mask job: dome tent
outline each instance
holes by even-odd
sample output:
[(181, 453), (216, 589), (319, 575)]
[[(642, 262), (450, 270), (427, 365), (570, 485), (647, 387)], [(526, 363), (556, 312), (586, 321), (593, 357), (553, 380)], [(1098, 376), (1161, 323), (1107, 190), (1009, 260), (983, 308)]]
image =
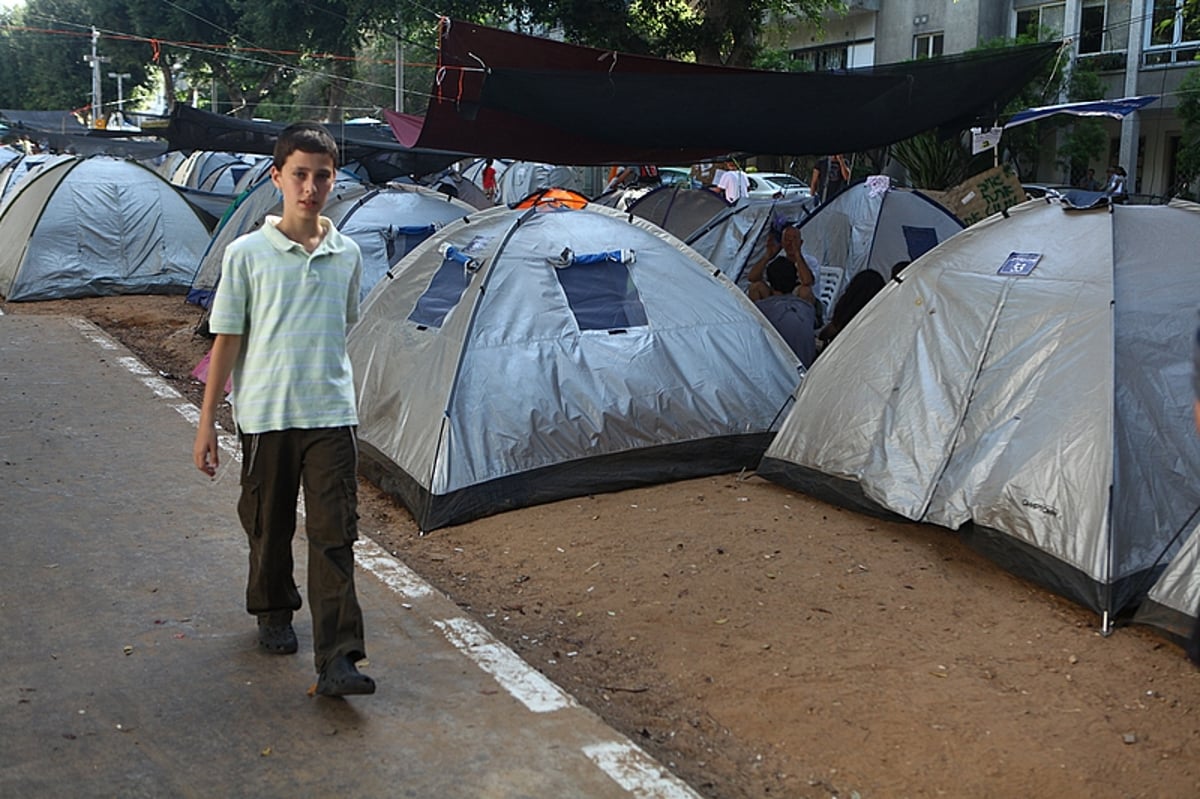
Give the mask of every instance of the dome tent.
[(650, 190), (629, 204), (626, 210), (630, 213), (652, 222), (685, 241), (720, 213), (727, 210), (731, 205), (723, 195), (708, 189), (694, 189), (677, 184), (660, 186)]
[(24, 179), (44, 166), (77, 157), (66, 154), (38, 153), (31, 155), (22, 155), (0, 167), (0, 202), (8, 198)]
[(880, 175), (852, 185), (824, 204), (798, 224), (804, 240), (803, 250), (816, 258), (820, 266), (820, 274), (816, 275), (820, 299), (830, 314), (845, 287), (858, 272), (870, 267), (888, 280), (894, 265), (900, 261), (913, 261), (933, 247), (960, 232), (965, 225), (946, 208), (918, 190), (893, 187), (888, 177)]
[(502, 203), (511, 204), (522, 200), (540, 189), (557, 188), (579, 191), (583, 181), (579, 168), (532, 162), (519, 161), (508, 164), (503, 170), (497, 169), (497, 188), (499, 192), (499, 199)]
[(744, 290), (750, 286), (747, 274), (751, 266), (766, 254), (770, 230), (778, 230), (785, 224), (793, 224), (806, 217), (811, 211), (811, 198), (806, 196), (776, 199), (744, 197), (721, 211), (686, 237), (685, 241)]
[(1200, 508), (1200, 441), (1191, 427), (1191, 348), (1200, 275), (1192, 264), (1200, 242), (1200, 206), (1129, 206), (1074, 212), (1037, 199), (980, 222), (927, 253), (881, 291), (815, 362), (758, 471), (763, 477), (846, 506), (947, 526), (1009, 568), (1104, 614), (1105, 624), (1138, 602)]
[(0, 218), (0, 240), (13, 244), (0, 250), (0, 291), (9, 301), (69, 298), (123, 294), (185, 293), (210, 234), (201, 219), (170, 183), (142, 164), (109, 156), (65, 157), (32, 172), (5, 201)]
[[(1170, 561), (1150, 590), (1145, 601), (1138, 608), (1134, 620), (1160, 629), (1176, 640), (1185, 641), (1196, 634), (1200, 620), (1200, 526), (1194, 526), (1179, 551)], [(1193, 641), (1191, 646), (1197, 646), (1199, 642)]]
[(524, 210), (496, 207), (448, 225), (411, 252), (368, 296), (348, 342), (359, 400), (359, 438), (364, 472), (407, 505), (423, 531), (514, 508), (581, 494), (736, 470), (756, 464), (800, 375), (798, 359), (741, 292), (683, 243), (648, 222), (592, 205), (578, 210), (551, 202)]
[[(391, 184), (385, 187), (373, 187), (362, 184), (340, 172), (339, 179), (322, 212), (344, 234), (356, 241), (363, 255), (362, 297), (402, 257), (436, 228), (476, 210), (467, 204), (430, 189), (413, 185)], [(188, 295), (188, 301), (208, 308), (219, 280), (224, 250), (234, 239), (261, 226), (267, 214), (281, 214), (281, 197), (271, 180), (265, 180), (239, 199), (237, 206), (214, 236), (200, 263)]]

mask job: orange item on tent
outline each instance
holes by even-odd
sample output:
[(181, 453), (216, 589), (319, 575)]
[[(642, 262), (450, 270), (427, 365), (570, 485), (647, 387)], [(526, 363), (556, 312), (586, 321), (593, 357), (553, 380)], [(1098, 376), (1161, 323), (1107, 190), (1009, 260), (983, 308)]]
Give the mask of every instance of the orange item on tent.
[(575, 209), (581, 209), (589, 203), (588, 199), (583, 195), (571, 190), (559, 188), (549, 188), (535, 191), (511, 207), (515, 209), (526, 209), (542, 205), (555, 205), (564, 206)]

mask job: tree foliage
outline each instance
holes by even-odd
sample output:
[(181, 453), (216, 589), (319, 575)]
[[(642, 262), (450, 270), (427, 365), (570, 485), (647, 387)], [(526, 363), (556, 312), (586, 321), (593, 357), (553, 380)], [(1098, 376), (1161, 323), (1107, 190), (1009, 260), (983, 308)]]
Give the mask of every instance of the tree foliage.
[(1200, 199), (1200, 63), (1190, 68), (1180, 85), (1177, 112), (1183, 124), (1182, 139), (1176, 162), (1177, 180), (1182, 194), (1193, 199)]
[[(968, 142), (963, 138), (939, 138), (935, 131), (929, 131), (891, 146), (890, 155), (907, 170), (910, 181), (918, 187), (938, 190), (950, 188), (968, 177), (991, 166), (993, 161), (986, 152), (979, 156), (972, 156)], [(1054, 61), (1045, 66), (1038, 75), (1029, 81), (998, 115), (1000, 121), (1025, 108), (1056, 103), (1063, 80), (1062, 64)], [(1041, 123), (1033, 123), (1006, 130), (1000, 142), (1019, 175), (1030, 173), (1036, 166), (1047, 128)], [(1033, 44), (1036, 38), (1021, 35), (1015, 39), (996, 39), (981, 44), (978, 50), (984, 50)]]
[[(424, 5), (393, 0), (327, 0), (320, 2), (279, 0), (29, 0), (0, 32), (0, 72), (9, 78), (0, 89), (5, 107), (78, 108), (89, 103), (92, 73), (82, 57), (90, 50), (90, 26), (100, 29), (107, 71), (130, 72), (129, 96), (153, 77), (164, 85), (168, 101), (186, 100), (224, 112), (253, 117), (263, 104), (274, 114), (340, 119), (345, 106), (380, 105), (395, 68), (388, 43), (402, 36), (406, 58), (425, 65), (434, 62), (436, 19)], [(764, 20), (782, 15), (818, 25), (827, 10), (845, 8), (841, 0), (470, 0), (442, 0), (437, 11), (450, 17), (537, 34), (555, 33), (567, 41), (635, 53), (747, 67), (758, 57)], [(426, 66), (412, 70), (427, 88), (431, 71)]]
[[(1058, 151), (1059, 164), (1069, 175), (1069, 181), (1073, 186), (1083, 177), (1090, 162), (1102, 156), (1108, 142), (1108, 136), (1102, 123), (1098, 119), (1087, 117), (1075, 117), (1066, 121), (1056, 123), (1067, 127)], [(1071, 73), (1067, 92), (1068, 100), (1074, 102), (1101, 100), (1104, 94), (1103, 83), (1092, 62), (1077, 62)]]

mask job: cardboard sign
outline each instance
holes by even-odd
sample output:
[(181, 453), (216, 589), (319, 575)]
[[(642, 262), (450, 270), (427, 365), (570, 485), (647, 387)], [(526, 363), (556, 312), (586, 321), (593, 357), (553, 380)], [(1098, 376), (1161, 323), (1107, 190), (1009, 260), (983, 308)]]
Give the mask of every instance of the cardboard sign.
[(1016, 174), (1001, 165), (977, 174), (952, 188), (942, 192), (924, 191), (930, 196), (937, 200), (967, 225), (974, 223), (1026, 200), (1026, 194)]

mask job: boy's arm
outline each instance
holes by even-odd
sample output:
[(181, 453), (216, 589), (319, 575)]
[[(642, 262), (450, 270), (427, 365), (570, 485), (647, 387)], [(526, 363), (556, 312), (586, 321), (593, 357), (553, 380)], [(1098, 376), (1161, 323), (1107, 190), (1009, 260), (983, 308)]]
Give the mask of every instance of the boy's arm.
[(216, 412), (224, 396), (224, 388), (239, 354), (242, 342), (241, 335), (218, 334), (212, 348), (208, 374), (198, 427), (193, 447), (193, 459), (197, 468), (210, 476), (214, 476), (220, 463), (219, 450), (216, 429)]

